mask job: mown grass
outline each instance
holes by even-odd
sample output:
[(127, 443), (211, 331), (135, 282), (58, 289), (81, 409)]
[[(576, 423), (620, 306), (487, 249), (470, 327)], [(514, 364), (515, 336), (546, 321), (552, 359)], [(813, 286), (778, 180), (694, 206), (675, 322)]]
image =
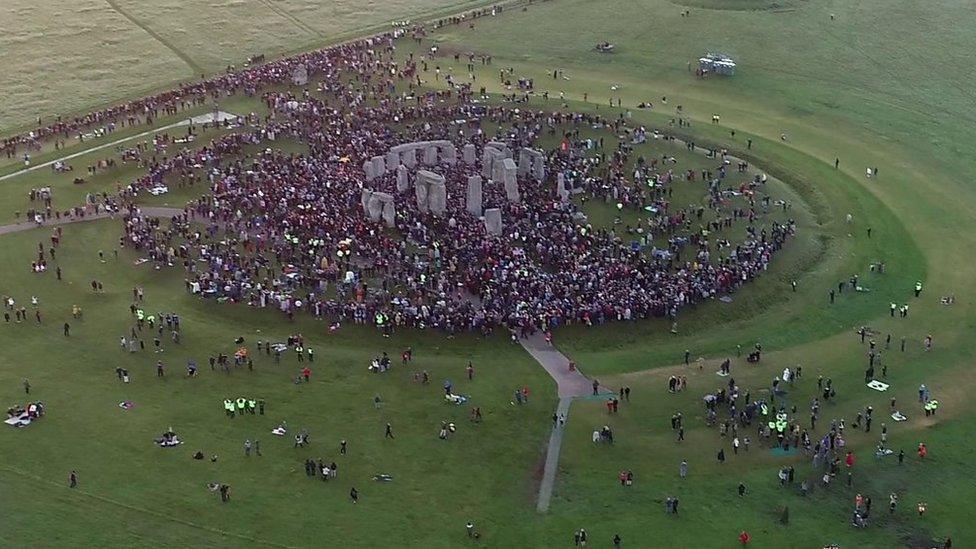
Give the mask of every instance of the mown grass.
[[(95, 249), (112, 247), (118, 228), (108, 222), (70, 227), (63, 257), (73, 288), (25, 272), (42, 231), (4, 238), (0, 259), (15, 269), (3, 285), (22, 302), (36, 292), (53, 312), (43, 328), (20, 324), (0, 329), (0, 395), (18, 400), (25, 370), (52, 415), (26, 431), (5, 431), (0, 441), (8, 465), (0, 469), (1, 507), (14, 510), (4, 541), (42, 545), (185, 543), (202, 539), (220, 545), (246, 543), (235, 535), (299, 547), (334, 538), (361, 545), (454, 546), (464, 541), (463, 522), (474, 519), (489, 546), (553, 546), (584, 526), (597, 546), (619, 531), (626, 546), (726, 546), (743, 530), (751, 531), (756, 546), (932, 546), (951, 533), (958, 547), (974, 539), (965, 502), (975, 494), (968, 475), (972, 339), (974, 267), (966, 251), (976, 248), (973, 152), (966, 141), (971, 131), (971, 64), (959, 62), (976, 42), (969, 6), (955, 0), (928, 3), (868, 1), (849, 5), (810, 0), (791, 12), (695, 10), (681, 18), (679, 5), (663, 0), (604, 3), (560, 0), (433, 34), (443, 50), (491, 53), (494, 65), (478, 69), (476, 86), (500, 93), (497, 69), (510, 66), (556, 96), (564, 90), (572, 108), (617, 115), (606, 100), (620, 97), (626, 110), (641, 101), (655, 102), (655, 112), (635, 111), (636, 121), (666, 129), (678, 103), (693, 125), (670, 130), (728, 148), (774, 175), (809, 213), (804, 229), (767, 274), (735, 294), (733, 304), (709, 304), (681, 314), (676, 337), (661, 322), (556, 331), (556, 344), (607, 386), (632, 386), (632, 402), (611, 418), (599, 401), (577, 401), (570, 416), (553, 505), (548, 516), (533, 515), (533, 491), (552, 406), (551, 385), (523, 353), (503, 342), (447, 341), (430, 334), (399, 334), (390, 342), (356, 328), (326, 337), (321, 325), (303, 319), (298, 326), (320, 350), (313, 384), (293, 387), (294, 363), (276, 368), (259, 362), (256, 372), (159, 382), (151, 378), (152, 359), (122, 355), (114, 343), (128, 322), (128, 287), (146, 284), (153, 308), (180, 310), (193, 332), (169, 373), (176, 374), (186, 356), (230, 349), (237, 334), (287, 333), (278, 316), (200, 303), (182, 293), (179, 276), (96, 262)], [(804, 425), (818, 374), (833, 378), (839, 398), (824, 408), (818, 432), (831, 417), (849, 420), (868, 403), (876, 409), (873, 433), (846, 432), (859, 458), (852, 491), (836, 485), (803, 498), (775, 481), (776, 469), (792, 463), (801, 479), (813, 473), (805, 459), (775, 457), (757, 445), (719, 467), (714, 452), (730, 443), (702, 423), (700, 397), (727, 381), (713, 374), (723, 357), (734, 357), (733, 376), (757, 395), (782, 368), (803, 365), (804, 377), (789, 394)], [(316, 452), (334, 453), (334, 434), (351, 432), (364, 453), (341, 465), (341, 488), (308, 484), (289, 445), (275, 445), (264, 427), (224, 419), (216, 405), (227, 392), (260, 391), (290, 420), (311, 425)], [(459, 379), (462, 366), (472, 356), (480, 373), (470, 391), (494, 413), (476, 432), (437, 401), (438, 387), (418, 388), (406, 377), (365, 375), (363, 361), (382, 349), (411, 345), (436, 375)], [(853, 331), (865, 323), (893, 340), (885, 355), (891, 390), (879, 394), (862, 386), (865, 351)], [(686, 66), (706, 50), (722, 50), (740, 59), (740, 72), (732, 79), (696, 80)], [(888, 424), (891, 444), (909, 454), (904, 466), (870, 457), (892, 396), (911, 420)], [(360, 508), (344, 501), (349, 478), (361, 479), (393, 463), (396, 483), (364, 488)], [(848, 527), (853, 496), (859, 490), (874, 498), (872, 526), (862, 531)], [(172, 423), (189, 441), (186, 448), (160, 455), (148, 440)], [(937, 418), (925, 418), (915, 402), (915, 388), (925, 382), (943, 404)], [(826, 292), (856, 272), (872, 292), (840, 294), (830, 307)], [(201, 486), (212, 479), (235, 486), (235, 503), (221, 507)], [(239, 454), (243, 437), (262, 435), (265, 465), (257, 466)], [(75, 301), (87, 311), (68, 343), (60, 336), (60, 322)], [(527, 409), (510, 409), (508, 393), (525, 382), (539, 398)], [(445, 446), (432, 431), (446, 417), (457, 418), (463, 433)], [(591, 430), (605, 423), (614, 426), (619, 443), (611, 448), (590, 443)], [(735, 358), (736, 344), (746, 350), (758, 340), (769, 351), (756, 367)], [(223, 455), (216, 468), (189, 460), (186, 451), (199, 445)], [(667, 418), (678, 409), (686, 415), (686, 443), (675, 444)], [(137, 376), (131, 387), (119, 388), (112, 374), (115, 364), (128, 364)], [(668, 375), (688, 375), (690, 390), (674, 396), (665, 392)], [(889, 318), (886, 307), (891, 300), (912, 304), (909, 319)], [(681, 496), (681, 519), (664, 515), (662, 501), (669, 495)], [(381, 391), (391, 404), (378, 418), (368, 404), (373, 391)], [(395, 418), (397, 447), (381, 441), (384, 417)], [(80, 469), (83, 484), (77, 494), (62, 486), (71, 467)], [(638, 483), (625, 491), (615, 480), (621, 468), (634, 469)], [(90, 295), (84, 286), (92, 276), (107, 281), (108, 295)], [(686, 349), (706, 358), (701, 368), (678, 366)], [(616, 54), (598, 55), (591, 47), (603, 39), (617, 43)], [(884, 516), (889, 492), (902, 496), (898, 514)], [(929, 443), (931, 457), (921, 464), (912, 451), (920, 440)], [(676, 467), (682, 458), (691, 462), (691, 477), (680, 485)], [(139, 402), (130, 413), (113, 408), (121, 397)], [(440, 58), (441, 68), (467, 74), (452, 58)], [(871, 274), (868, 263), (886, 260), (887, 275)], [(917, 500), (931, 505), (925, 518), (912, 514)], [(934, 334), (935, 350), (922, 352), (921, 338)], [(909, 294), (916, 279), (926, 286), (919, 300)], [(777, 523), (783, 506), (790, 506), (790, 526)], [(879, 180), (863, 178), (868, 166), (882, 168)], [(739, 481), (750, 486), (747, 498), (734, 496)], [(550, 78), (555, 67), (563, 67), (570, 80)], [(949, 293), (958, 299), (950, 308), (937, 301)], [(300, 529), (282, 516), (299, 516)]]

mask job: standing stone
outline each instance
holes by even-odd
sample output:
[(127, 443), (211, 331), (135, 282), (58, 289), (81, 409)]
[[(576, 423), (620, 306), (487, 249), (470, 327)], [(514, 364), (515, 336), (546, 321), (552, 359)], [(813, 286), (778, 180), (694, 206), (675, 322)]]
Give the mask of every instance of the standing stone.
[(409, 168), (413, 168), (417, 166), (416, 150), (412, 148), (408, 147), (404, 147), (400, 154), (400, 158), (403, 165)]
[(441, 150), (442, 160), (447, 164), (451, 166), (455, 165), (457, 162), (457, 149), (451, 142), (447, 142)]
[(520, 200), (520, 196), (517, 179), (517, 166), (511, 158), (507, 158), (502, 161), (502, 179), (508, 200), (511, 202), (516, 202)]
[(563, 172), (557, 172), (557, 193), (559, 197), (562, 202), (568, 202), (570, 194), (565, 185), (565, 177)]
[(386, 167), (385, 158), (382, 156), (374, 156), (372, 159), (373, 168), (375, 176), (379, 177), (386, 173)]
[(530, 171), (533, 158), (532, 159), (531, 150), (523, 147), (519, 152), (518, 165), (518, 175), (522, 177), (526, 176)]
[(446, 180), (443, 176), (427, 170), (419, 170), (415, 179), (415, 192), (417, 199), (418, 209), (423, 213), (430, 211), (436, 214), (440, 214), (446, 211)]
[(537, 180), (541, 182), (545, 180), (545, 161), (544, 156), (540, 155), (534, 158), (533, 157), (532, 167), (532, 176)]
[(424, 149), (424, 157), (423, 161), (425, 165), (429, 166), (433, 166), (437, 165), (438, 161), (438, 150), (436, 146), (432, 145), (428, 146)]
[(474, 144), (467, 143), (463, 147), (462, 152), (462, 156), (463, 162), (467, 165), (474, 165), (476, 162), (476, 150)]
[(392, 149), (387, 153), (385, 162), (387, 170), (393, 170), (397, 168), (400, 164), (400, 152)]
[(466, 209), (472, 215), (478, 217), (482, 216), (483, 184), (483, 179), (479, 176), (472, 176), (468, 178), (467, 186)]
[(442, 176), (437, 180), (429, 182), (428, 199), (428, 204), (431, 213), (435, 215), (443, 215), (447, 210), (446, 179)]
[(398, 192), (402, 192), (406, 191), (409, 187), (409, 171), (407, 167), (403, 165), (398, 165), (396, 169), (396, 187)]
[(379, 222), (381, 218), (383, 206), (383, 201), (381, 195), (386, 194), (384, 193), (373, 192), (369, 198), (368, 205), (368, 217), (371, 222)]
[(364, 212), (367, 216), (369, 213), (369, 205), (371, 197), (373, 191), (366, 189), (362, 189), (361, 194), (361, 204)]
[(494, 179), (494, 162), (499, 153), (496, 149), (485, 147), (483, 151), (482, 162), (482, 176), (487, 179)]
[(366, 160), (363, 165), (363, 170), (365, 174), (365, 178), (367, 182), (372, 181), (376, 176), (373, 164), (370, 160)]
[(500, 235), (502, 232), (502, 225), (501, 210), (498, 208), (485, 209), (484, 216), (485, 227), (487, 233), (493, 235)]
[(428, 199), (429, 185), (429, 179), (423, 176), (424, 172), (422, 169), (416, 176), (414, 186), (418, 210), (422, 213), (428, 213), (429, 209)]
[(292, 72), (291, 77), (293, 85), (298, 86), (307, 86), (309, 79), (308, 68), (304, 65), (300, 65), (294, 68)]
[(389, 201), (384, 203), (382, 214), (383, 220), (387, 227), (391, 228), (395, 228), (395, 205), (392, 199)]
[(374, 192), (372, 194), (370, 206), (371, 210), (371, 218), (375, 221), (382, 219), (386, 226), (392, 228), (395, 224), (395, 214), (394, 197), (388, 193)]

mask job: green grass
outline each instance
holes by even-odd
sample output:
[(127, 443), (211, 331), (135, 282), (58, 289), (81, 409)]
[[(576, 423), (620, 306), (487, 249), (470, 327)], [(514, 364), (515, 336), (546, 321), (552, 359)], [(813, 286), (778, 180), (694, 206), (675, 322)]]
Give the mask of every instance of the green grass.
[[(94, 253), (117, 242), (118, 224), (102, 222), (68, 226), (61, 258), (67, 281), (27, 273), (27, 265), (47, 229), (3, 237), (0, 259), (9, 268), (0, 288), (23, 303), (38, 294), (46, 324), (0, 325), (0, 396), (11, 403), (22, 399), (20, 380), (27, 375), (51, 413), (31, 428), (0, 435), (0, 507), (14, 510), (0, 535), (4, 545), (269, 544), (309, 546), (334, 538), (355, 546), (455, 546), (464, 541), (463, 524), (472, 519), (484, 534), (483, 545), (548, 547), (571, 541), (572, 531), (584, 526), (598, 547), (619, 531), (626, 546), (732, 546), (739, 531), (750, 530), (755, 546), (930, 547), (950, 533), (958, 547), (976, 540), (965, 504), (976, 492), (966, 480), (974, 445), (967, 432), (974, 346), (973, 266), (976, 156), (971, 147), (973, 68), (959, 57), (976, 46), (971, 8), (959, 0), (840, 3), (829, 0), (778, 3), (793, 11), (772, 10), (766, 1), (643, 0), (605, 3), (559, 0), (433, 33), (442, 50), (493, 54), (493, 65), (478, 68), (476, 86), (503, 93), (497, 71), (504, 66), (535, 80), (537, 91), (565, 92), (570, 107), (613, 116), (646, 100), (656, 108), (631, 112), (635, 122), (728, 149), (774, 177), (770, 193), (792, 201), (801, 230), (764, 276), (735, 294), (733, 304), (708, 303), (680, 314), (676, 336), (663, 321), (557, 330), (555, 344), (608, 387), (632, 386), (632, 402), (611, 418), (598, 400), (573, 404), (550, 514), (535, 515), (534, 494), (553, 404), (552, 384), (524, 353), (504, 341), (446, 340), (433, 333), (402, 333), (386, 341), (370, 330), (348, 326), (332, 335), (311, 319), (284, 326), (279, 315), (205, 303), (184, 294), (179, 274), (131, 266), (131, 255), (102, 265)], [(789, 396), (805, 426), (818, 374), (833, 378), (839, 397), (821, 415), (851, 421), (859, 407), (874, 405), (878, 431), (893, 396), (911, 420), (888, 424), (892, 447), (906, 449), (906, 465), (871, 459), (877, 435), (847, 431), (859, 458), (853, 491), (838, 484), (803, 498), (776, 483), (776, 469), (792, 463), (801, 479), (813, 473), (805, 458), (781, 458), (760, 449), (753, 429), (750, 454), (732, 457), (728, 441), (703, 425), (700, 398), (726, 381), (712, 373), (730, 355), (737, 384), (758, 394), (782, 368), (803, 365), (804, 376)], [(312, 384), (294, 386), (295, 365), (258, 360), (255, 371), (181, 379), (184, 360), (233, 349), (233, 337), (282, 337), (301, 330), (319, 351)], [(116, 340), (129, 326), (129, 291), (135, 283), (146, 286), (151, 309), (180, 311), (189, 330), (183, 349), (167, 348), (168, 380), (152, 377), (153, 356), (122, 354)], [(259, 14), (288, 18), (272, 8), (242, 18), (218, 5), (175, 13), (169, 4), (120, 3), (135, 15), (159, 22), (157, 32), (216, 70), (229, 56), (220, 36), (199, 47), (201, 14), (263, 29)], [(349, 438), (353, 452), (335, 484), (308, 481), (297, 468), (305, 455), (267, 432), (280, 419), (312, 429), (312, 456), (333, 457), (339, 437)], [(865, 351), (853, 331), (864, 324), (892, 337), (886, 394), (862, 385)], [(401, 369), (385, 376), (368, 375), (364, 365), (381, 349), (395, 354), (410, 344), (436, 383), (420, 388)], [(48, 100), (71, 109), (142, 91), (151, 82), (124, 72), (111, 84)], [(687, 66), (710, 49), (730, 53), (740, 62), (734, 78), (698, 80)], [(440, 403), (439, 380), (449, 376), (489, 414), (483, 425), (469, 426), (465, 411)], [(218, 402), (228, 394), (259, 394), (270, 402), (267, 417), (223, 418)], [(25, 190), (48, 179), (48, 173), (17, 177), (0, 185), (0, 219), (23, 207)], [(13, 80), (38, 79), (37, 56), (13, 56), (24, 70), (0, 70), (0, 87), (27, 105)], [(853, 495), (860, 490), (874, 498), (871, 528), (857, 531), (848, 525)], [(266, 32), (266, 51), (305, 45), (298, 23), (282, 21), (295, 37)], [(918, 384), (926, 383), (943, 405), (937, 418), (925, 418), (914, 399)], [(871, 293), (839, 295), (831, 307), (826, 292), (856, 272)], [(171, 425), (189, 441), (180, 450), (159, 451), (150, 440)], [(234, 503), (222, 507), (202, 486), (216, 479), (234, 486)], [(594, 224), (614, 227), (615, 207), (591, 202), (585, 206)], [(592, 445), (589, 433), (602, 424), (613, 425), (620, 443), (612, 447)], [(323, 33), (339, 21), (320, 22), (298, 6), (274, 4)], [(71, 341), (60, 336), (60, 325), (75, 302), (85, 308), (85, 321), (73, 323)], [(737, 344), (745, 351), (758, 340), (768, 351), (756, 367), (735, 358)], [(524, 383), (533, 388), (534, 403), (519, 409), (508, 404), (510, 392)], [(667, 420), (678, 409), (686, 415), (686, 442), (676, 445)], [(265, 457), (244, 459), (240, 446), (246, 437), (260, 437)], [(665, 383), (671, 374), (688, 375), (690, 391), (670, 396)], [(454, 441), (437, 441), (436, 428), (446, 418), (461, 426)], [(37, 28), (39, 8), (19, 7), (21, 29)], [(664, 515), (663, 498), (681, 496), (682, 518)], [(127, 365), (136, 377), (128, 387), (115, 383), (114, 366)], [(615, 480), (622, 467), (635, 470), (637, 485), (623, 490)], [(130, 174), (121, 171), (93, 181), (93, 188), (106, 190)], [(889, 318), (888, 302), (911, 303), (909, 319)], [(14, 107), (4, 127), (30, 121), (32, 110)], [(188, 459), (196, 448), (222, 456), (216, 465)], [(70, 468), (80, 469), (82, 485), (76, 492), (63, 487)], [(382, 470), (398, 476), (389, 486), (362, 480)], [(680, 365), (685, 349), (705, 359), (701, 369)], [(902, 497), (898, 514), (886, 516), (887, 494), (894, 491)], [(614, 55), (596, 54), (592, 45), (605, 39), (617, 44)], [(919, 440), (929, 443), (931, 457), (921, 464), (913, 452)], [(345, 500), (353, 480), (364, 496), (358, 508)], [(76, 200), (80, 194), (58, 179), (59, 200)], [(467, 69), (446, 56), (436, 64), (461, 76)], [(681, 458), (691, 462), (691, 476), (682, 484), (676, 476)], [(679, 104), (691, 127), (668, 126)], [(119, 49), (132, 50), (138, 38), (118, 31)], [(86, 291), (91, 277), (106, 281), (106, 295)], [(382, 424), (393, 420), (398, 441), (382, 440)], [(479, 369), (473, 384), (461, 379), (468, 359)], [(194, 193), (179, 191), (153, 201), (176, 203)], [(681, 187), (680, 202), (700, 200), (692, 188)], [(369, 403), (377, 391), (388, 401), (379, 413)], [(867, 270), (878, 259), (889, 265), (883, 277)], [(528, 108), (559, 108), (536, 95)], [(881, 167), (881, 179), (864, 179), (865, 167)], [(713, 457), (721, 446), (731, 459), (721, 468)], [(926, 284), (919, 300), (909, 294), (916, 279)], [(920, 349), (925, 334), (936, 337), (933, 352)], [(930, 503), (923, 519), (912, 511), (917, 501)], [(778, 524), (782, 506), (790, 506), (790, 525)], [(126, 397), (138, 405), (124, 413), (115, 404)], [(740, 481), (751, 490), (741, 501), (734, 492)], [(951, 308), (937, 303), (947, 293), (958, 299)], [(152, 72), (171, 81), (174, 73), (154, 66)], [(609, 98), (620, 98), (625, 109), (608, 108)], [(622, 211), (620, 228), (638, 217)], [(662, 143), (649, 142), (650, 155), (662, 152)], [(552, 80), (558, 66), (570, 79)], [(401, 56), (418, 47), (403, 43)]]

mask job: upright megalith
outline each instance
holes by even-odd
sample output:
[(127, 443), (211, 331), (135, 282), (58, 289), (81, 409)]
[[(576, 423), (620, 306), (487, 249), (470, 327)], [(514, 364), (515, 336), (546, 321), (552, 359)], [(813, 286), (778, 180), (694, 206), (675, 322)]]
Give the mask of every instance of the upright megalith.
[(520, 200), (520, 196), (517, 178), (517, 166), (511, 158), (507, 158), (502, 161), (501, 166), (502, 181), (505, 189), (507, 199), (511, 202), (516, 202)]
[(483, 179), (479, 176), (475, 175), (468, 178), (466, 200), (466, 210), (472, 215), (478, 217), (482, 216), (483, 186)]
[(490, 208), (485, 210), (484, 220), (486, 232), (491, 235), (498, 235), (502, 234), (502, 223), (501, 210), (498, 208)]

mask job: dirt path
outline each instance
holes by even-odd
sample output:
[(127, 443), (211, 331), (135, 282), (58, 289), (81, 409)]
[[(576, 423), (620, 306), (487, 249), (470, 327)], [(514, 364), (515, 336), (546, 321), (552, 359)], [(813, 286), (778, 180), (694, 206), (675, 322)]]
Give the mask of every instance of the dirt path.
[[(38, 228), (99, 220), (114, 217), (107, 213), (103, 212), (98, 214), (86, 215), (83, 217), (66, 217), (59, 219), (51, 219), (39, 224), (34, 222), (24, 222), (0, 226), (0, 235), (26, 231)], [(139, 209), (143, 214), (153, 217), (158, 217), (169, 218), (183, 213), (184, 209), (167, 207), (143, 207)]]

